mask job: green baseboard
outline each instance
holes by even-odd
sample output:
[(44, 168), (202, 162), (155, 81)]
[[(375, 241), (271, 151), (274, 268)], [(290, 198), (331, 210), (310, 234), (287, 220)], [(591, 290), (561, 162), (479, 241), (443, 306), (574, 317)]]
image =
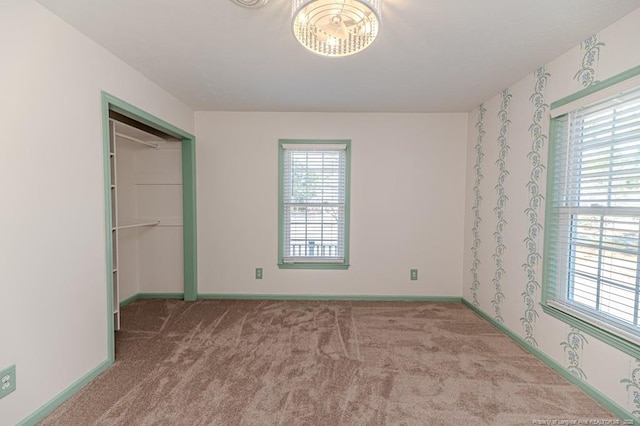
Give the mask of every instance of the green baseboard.
[[(462, 297), (452, 296), (426, 296), (404, 295), (316, 295), (294, 294), (250, 294), (244, 293), (204, 294), (202, 293), (197, 295), (197, 299), (207, 300), (212, 299), (262, 300), (339, 300), (362, 301), (396, 301), (419, 302), (462, 302)], [(184, 293), (139, 293), (120, 301), (120, 307), (124, 307), (133, 302), (140, 299), (184, 299)]]
[(75, 382), (51, 400), (27, 417), (18, 423), (17, 426), (32, 426), (43, 420), (48, 415), (92, 380), (108, 368), (113, 363), (108, 360), (103, 362), (84, 376)]
[(625, 422), (624, 424), (638, 424), (638, 420), (632, 414), (588, 383), (579, 378), (539, 349), (531, 345), (518, 335), (504, 325), (497, 322), (490, 316), (476, 306), (463, 298), (461, 302), (471, 309), (521, 346), (521, 347), (535, 356), (548, 366), (557, 372), (568, 381), (578, 387), (598, 402), (608, 410)]
[(184, 299), (184, 293), (139, 293), (125, 299), (120, 302), (120, 307), (124, 307), (133, 302), (140, 299)]
[(136, 294), (123, 300), (119, 302), (119, 304), (120, 308), (124, 307), (137, 300), (140, 299), (140, 294)]
[(339, 301), (343, 300), (348, 301), (396, 301), (419, 302), (462, 302), (462, 297), (434, 296), (392, 295), (321, 295), (275, 294), (198, 294), (198, 299), (227, 299), (250, 300), (334, 300)]

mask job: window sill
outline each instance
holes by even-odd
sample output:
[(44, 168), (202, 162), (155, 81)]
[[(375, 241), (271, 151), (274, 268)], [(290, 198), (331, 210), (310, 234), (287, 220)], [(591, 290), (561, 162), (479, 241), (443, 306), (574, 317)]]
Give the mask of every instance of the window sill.
[(349, 264), (340, 263), (279, 263), (278, 266), (281, 269), (307, 269), (330, 270), (346, 270), (349, 268)]
[(630, 341), (608, 331), (602, 329), (592, 324), (565, 312), (557, 308), (541, 303), (541, 307), (545, 313), (569, 325), (577, 328), (613, 347), (637, 359), (640, 359), (640, 347)]

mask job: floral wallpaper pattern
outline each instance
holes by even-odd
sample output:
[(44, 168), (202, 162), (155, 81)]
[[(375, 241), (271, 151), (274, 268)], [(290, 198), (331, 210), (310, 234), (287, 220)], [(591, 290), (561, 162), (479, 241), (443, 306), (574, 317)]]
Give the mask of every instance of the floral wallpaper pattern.
[(629, 378), (622, 379), (620, 382), (626, 385), (626, 390), (633, 396), (632, 400), (636, 410), (632, 410), (632, 414), (637, 417), (640, 417), (640, 360), (637, 359), (635, 360), (636, 366), (632, 371)]
[(599, 41), (599, 36), (596, 34), (584, 40), (581, 44), (581, 48), (583, 52), (583, 56), (581, 62), (581, 68), (574, 76), (574, 80), (578, 81), (584, 89), (585, 88), (597, 83), (596, 77), (597, 69), (600, 53), (600, 48), (604, 46), (605, 44)]
[[(605, 44), (599, 41), (599, 36), (595, 34), (585, 40), (581, 44), (581, 48), (583, 53), (580, 68), (574, 76), (574, 80), (578, 81), (581, 86), (585, 88), (597, 83), (597, 68), (600, 55), (600, 50)], [(582, 370), (581, 358), (584, 347), (588, 342), (586, 338), (578, 328), (571, 327), (566, 340), (560, 344), (565, 352), (568, 370), (581, 379), (586, 380), (588, 375)]]
[(502, 287), (502, 280), (506, 273), (503, 262), (503, 256), (506, 251), (506, 247), (504, 243), (503, 234), (507, 224), (505, 217), (505, 210), (508, 198), (505, 192), (504, 185), (508, 176), (507, 163), (508, 153), (510, 148), (506, 137), (509, 128), (510, 122), (508, 115), (508, 108), (512, 96), (508, 89), (504, 89), (502, 93), (501, 109), (498, 113), (498, 117), (500, 121), (500, 131), (497, 140), (499, 146), (498, 157), (495, 163), (498, 169), (498, 182), (495, 187), (498, 196), (494, 212), (497, 220), (496, 229), (493, 235), (496, 245), (495, 252), (493, 256), (495, 267), (495, 273), (492, 281), (495, 291), (494, 297), (492, 301), (495, 315), (494, 318), (498, 323), (504, 323), (502, 316), (502, 304), (505, 298)]
[(537, 69), (534, 74), (535, 81), (534, 92), (529, 99), (532, 103), (533, 111), (532, 124), (528, 127), (532, 139), (530, 152), (526, 155), (531, 167), (529, 179), (526, 188), (529, 195), (529, 206), (524, 210), (528, 224), (528, 232), (524, 241), (527, 251), (527, 257), (523, 266), (526, 277), (525, 289), (522, 295), (525, 308), (524, 316), (520, 319), (524, 330), (524, 340), (528, 343), (537, 347), (537, 342), (534, 336), (534, 325), (539, 316), (536, 310), (537, 303), (536, 294), (540, 287), (538, 279), (538, 266), (542, 259), (538, 245), (538, 241), (541, 236), (543, 227), (541, 223), (540, 211), (544, 198), (540, 185), (540, 180), (543, 176), (545, 169), (541, 156), (547, 137), (544, 133), (543, 126), (548, 106), (545, 102), (545, 89), (550, 75), (543, 66)]
[(584, 346), (588, 342), (586, 338), (579, 329), (572, 326), (569, 333), (568, 333), (566, 341), (562, 342), (561, 345), (563, 347), (568, 365), (566, 369), (581, 379), (586, 380), (587, 376), (582, 369), (581, 357), (583, 352)]
[(473, 256), (471, 272), (473, 281), (471, 286), (472, 298), (472, 302), (475, 306), (479, 306), (477, 294), (480, 283), (478, 277), (478, 267), (480, 263), (478, 252), (481, 242), (479, 235), (479, 227), (481, 222), (480, 209), (482, 198), (480, 194), (480, 185), (483, 178), (482, 171), (482, 163), (484, 155), (483, 150), (483, 143), (485, 134), (484, 125), (484, 121), (486, 110), (485, 106), (480, 104), (478, 118), (475, 127), (478, 133), (476, 140), (476, 144), (474, 147), (476, 158), (474, 166), (475, 177), (473, 190), (474, 194), (474, 201), (472, 209), (473, 213), (473, 224), (472, 231), (473, 239), (472, 250)]

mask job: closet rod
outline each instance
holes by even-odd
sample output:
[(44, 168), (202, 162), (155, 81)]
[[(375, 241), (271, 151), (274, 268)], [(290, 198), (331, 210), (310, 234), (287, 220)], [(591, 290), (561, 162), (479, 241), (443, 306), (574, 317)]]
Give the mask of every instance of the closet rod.
[(159, 224), (160, 222), (161, 221), (157, 221), (153, 222), (144, 223), (128, 225), (122, 226), (120, 226), (116, 229), (127, 229), (140, 227), (151, 226), (155, 226)]
[(116, 132), (115, 135), (144, 145), (152, 147), (156, 149), (159, 149), (159, 144), (155, 143), (152, 143), (144, 141), (119, 133)]

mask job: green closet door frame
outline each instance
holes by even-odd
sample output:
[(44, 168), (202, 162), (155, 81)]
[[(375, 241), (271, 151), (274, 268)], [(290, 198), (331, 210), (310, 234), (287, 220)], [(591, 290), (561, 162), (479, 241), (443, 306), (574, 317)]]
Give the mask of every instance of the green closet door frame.
[(113, 320), (113, 268), (111, 230), (112, 219), (110, 177), (109, 116), (109, 111), (113, 111), (182, 140), (183, 213), (184, 284), (184, 300), (191, 301), (197, 300), (197, 271), (196, 192), (195, 157), (195, 137), (188, 133), (124, 101), (103, 91), (101, 95), (102, 107), (104, 178), (106, 247), (107, 269), (108, 355), (109, 361), (113, 362), (115, 358), (114, 325)]

